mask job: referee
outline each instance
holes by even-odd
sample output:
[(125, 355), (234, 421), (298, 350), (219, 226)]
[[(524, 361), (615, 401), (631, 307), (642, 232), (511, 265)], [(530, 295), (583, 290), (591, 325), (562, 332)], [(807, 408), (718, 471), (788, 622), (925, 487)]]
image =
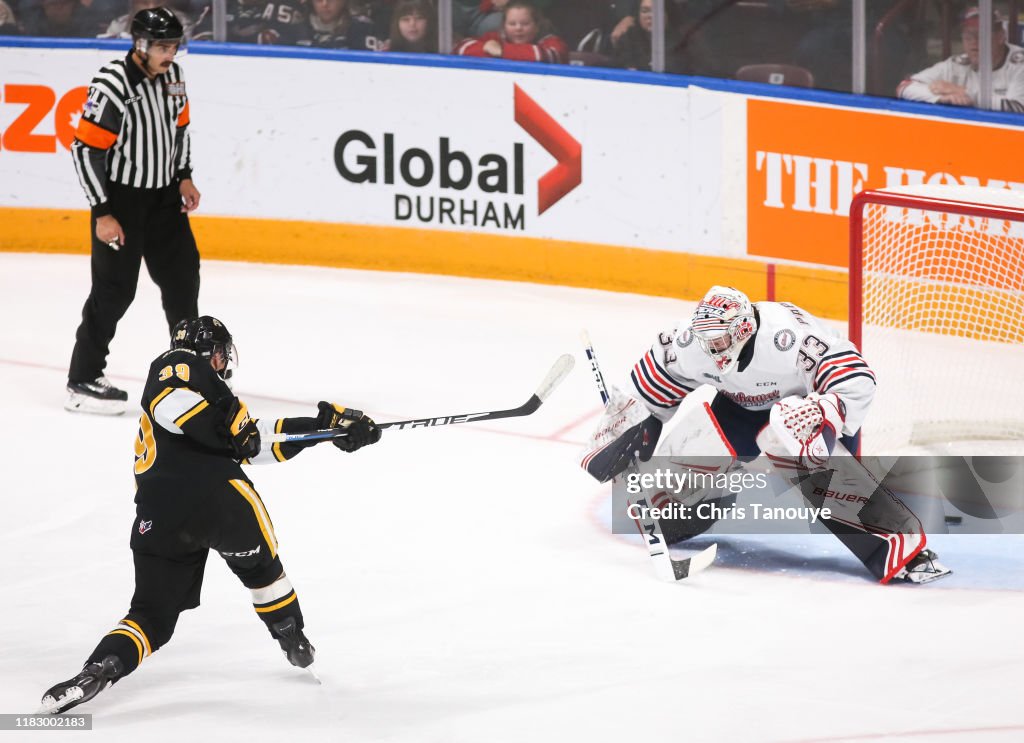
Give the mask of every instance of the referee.
[(77, 174), (91, 206), (91, 291), (85, 303), (70, 364), (65, 407), (68, 411), (118, 415), (126, 410), (127, 393), (111, 384), (102, 373), (117, 324), (134, 300), (142, 258), (160, 291), (169, 329), (182, 319), (198, 316), (199, 256), (187, 214), (198, 207), (201, 195), (192, 182), (189, 135), (189, 105), (181, 67), (173, 61), (184, 39), (182, 23), (166, 7), (138, 11), (131, 24), (132, 48), (126, 57), (104, 65), (93, 79), (71, 150)]

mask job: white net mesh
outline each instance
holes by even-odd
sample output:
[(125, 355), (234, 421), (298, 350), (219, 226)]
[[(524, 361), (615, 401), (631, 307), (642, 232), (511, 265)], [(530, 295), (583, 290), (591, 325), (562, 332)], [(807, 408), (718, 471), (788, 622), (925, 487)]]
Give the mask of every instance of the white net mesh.
[[(987, 189), (908, 189), (912, 195), (967, 202), (962, 210), (951, 212), (868, 203), (864, 210), (862, 237), (863, 284), (862, 299), (862, 352), (877, 374), (878, 392), (864, 428), (864, 452), (884, 454), (912, 445), (942, 445), (972, 439), (1024, 439), (1024, 196)], [(980, 203), (1020, 209), (1015, 219), (966, 214)]]

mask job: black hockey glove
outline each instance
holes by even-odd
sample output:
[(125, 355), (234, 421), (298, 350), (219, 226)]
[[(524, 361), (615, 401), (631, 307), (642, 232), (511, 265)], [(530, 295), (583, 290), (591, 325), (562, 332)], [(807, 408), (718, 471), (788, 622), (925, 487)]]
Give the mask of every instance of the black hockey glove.
[(259, 454), (261, 447), (260, 433), (255, 421), (250, 418), (246, 405), (235, 396), (232, 401), (226, 421), (229, 434), (229, 440), (236, 459), (241, 460), (254, 458)]
[(324, 401), (318, 403), (319, 414), (317, 420), (317, 429), (346, 428), (347, 436), (331, 439), (333, 445), (343, 451), (351, 453), (367, 445), (373, 444), (380, 440), (381, 430), (373, 420), (360, 411)]

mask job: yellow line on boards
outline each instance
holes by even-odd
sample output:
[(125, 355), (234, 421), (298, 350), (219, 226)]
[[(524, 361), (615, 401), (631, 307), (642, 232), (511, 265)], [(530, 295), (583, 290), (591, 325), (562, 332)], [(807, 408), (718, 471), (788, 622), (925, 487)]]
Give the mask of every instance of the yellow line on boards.
[[(755, 301), (766, 298), (766, 264), (762, 261), (518, 236), (412, 228), (229, 217), (194, 216), (191, 223), (203, 258), (210, 259), (395, 271), (521, 281), (688, 299), (700, 298), (712, 284), (730, 285), (742, 290)], [(0, 207), (0, 251), (87, 254), (89, 220), (87, 211)], [(779, 265), (775, 266), (776, 298), (795, 303), (820, 316), (844, 320), (847, 315), (846, 271)]]

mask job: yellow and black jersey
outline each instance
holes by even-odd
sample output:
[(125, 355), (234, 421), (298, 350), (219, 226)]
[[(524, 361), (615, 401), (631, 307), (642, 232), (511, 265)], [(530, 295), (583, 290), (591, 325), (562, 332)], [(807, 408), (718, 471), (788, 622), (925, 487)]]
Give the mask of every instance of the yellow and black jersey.
[[(236, 397), (207, 361), (188, 349), (174, 349), (164, 353), (151, 364), (141, 401), (143, 410), (135, 446), (135, 476), (140, 489), (148, 482), (171, 480), (198, 482), (211, 477), (218, 481), (244, 477), (231, 447), (228, 418)], [(272, 432), (294, 433), (315, 430), (317, 421), (311, 417), (256, 420), (262, 436)], [(243, 464), (281, 462), (293, 457), (309, 444), (284, 443), (264, 446), (257, 457)], [(244, 414), (245, 406), (239, 405)]]
[(141, 402), (143, 411), (135, 447), (135, 474), (139, 486), (157, 478), (194, 479), (217, 473), (233, 477), (240, 477), (239, 465), (232, 458), (233, 453), (226, 421), (235, 396), (207, 361), (190, 350), (178, 349), (165, 352), (151, 364)]

